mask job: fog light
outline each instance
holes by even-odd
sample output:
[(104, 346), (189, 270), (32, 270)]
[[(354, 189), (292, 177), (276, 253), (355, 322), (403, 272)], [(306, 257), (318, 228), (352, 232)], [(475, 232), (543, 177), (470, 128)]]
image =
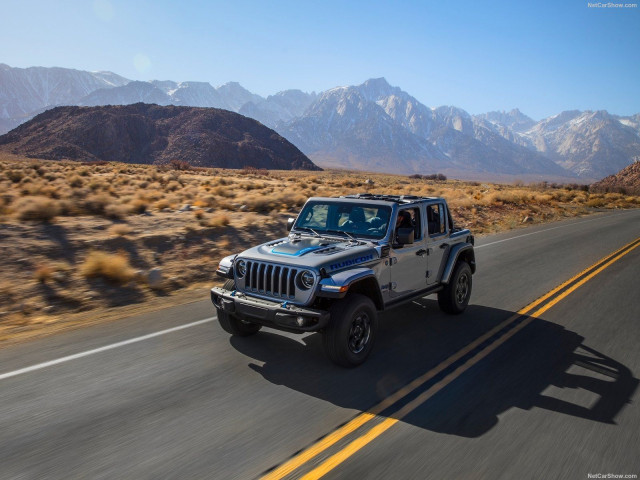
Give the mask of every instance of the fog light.
[(305, 318), (302, 316), (297, 316), (296, 321), (297, 325), (300, 327), (302, 327), (303, 326), (305, 322)]

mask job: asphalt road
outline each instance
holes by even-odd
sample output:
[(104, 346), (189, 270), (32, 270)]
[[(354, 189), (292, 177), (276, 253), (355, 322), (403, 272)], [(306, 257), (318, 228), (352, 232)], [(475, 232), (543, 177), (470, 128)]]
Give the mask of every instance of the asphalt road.
[[(207, 300), (0, 349), (0, 479), (70, 478), (239, 478), (280, 477), (285, 466), (294, 465), (286, 478), (314, 477), (335, 478), (568, 478), (585, 479), (590, 474), (640, 474), (640, 414), (639, 410), (640, 338), (640, 247), (621, 251), (587, 272), (587, 268), (640, 237), (640, 210), (614, 212), (486, 237), (477, 241), (477, 272), (470, 306), (463, 316), (450, 317), (440, 312), (432, 296), (384, 313), (374, 351), (365, 365), (351, 371), (334, 366), (324, 356), (319, 335), (297, 336), (266, 330), (251, 338), (230, 338), (213, 319), (213, 309)], [(551, 290), (553, 295), (531, 308), (531, 303)], [(396, 392), (397, 402), (378, 406)], [(573, 282), (554, 292), (554, 288), (577, 275)]]

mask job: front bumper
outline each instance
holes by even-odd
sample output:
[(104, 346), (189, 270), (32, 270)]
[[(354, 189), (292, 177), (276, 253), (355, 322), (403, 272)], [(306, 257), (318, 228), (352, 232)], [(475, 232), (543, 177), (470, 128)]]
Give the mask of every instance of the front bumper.
[(216, 309), (220, 310), (244, 320), (281, 330), (298, 333), (317, 331), (322, 329), (328, 324), (330, 316), (328, 311), (305, 308), (287, 304), (287, 302), (278, 302), (252, 297), (237, 291), (232, 291), (219, 287), (212, 287), (211, 292), (211, 300)]

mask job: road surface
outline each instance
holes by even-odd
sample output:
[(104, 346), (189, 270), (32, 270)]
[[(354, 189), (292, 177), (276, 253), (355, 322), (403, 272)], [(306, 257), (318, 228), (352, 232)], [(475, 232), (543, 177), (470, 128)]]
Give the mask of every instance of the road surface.
[(452, 317), (440, 312), (432, 296), (384, 313), (377, 342), (367, 363), (351, 371), (332, 365), (323, 354), (320, 335), (295, 336), (265, 329), (250, 338), (234, 338), (222, 331), (207, 300), (19, 344), (0, 350), (0, 479), (158, 478), (408, 478), (588, 478), (588, 474), (640, 475), (640, 423), (638, 378), (640, 373), (640, 210), (617, 211), (485, 237), (476, 242), (477, 269), (470, 306), (464, 315)]

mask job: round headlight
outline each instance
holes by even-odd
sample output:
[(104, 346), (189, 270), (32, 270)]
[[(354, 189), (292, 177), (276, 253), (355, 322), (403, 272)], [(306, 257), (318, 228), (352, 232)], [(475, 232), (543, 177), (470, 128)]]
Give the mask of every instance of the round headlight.
[(302, 271), (299, 278), (300, 282), (300, 286), (305, 289), (308, 289), (312, 287), (314, 283), (315, 279), (314, 275), (311, 271), (305, 270), (306, 271)]
[(236, 272), (238, 277), (241, 278), (246, 274), (246, 262), (243, 260), (238, 260), (236, 263)]

